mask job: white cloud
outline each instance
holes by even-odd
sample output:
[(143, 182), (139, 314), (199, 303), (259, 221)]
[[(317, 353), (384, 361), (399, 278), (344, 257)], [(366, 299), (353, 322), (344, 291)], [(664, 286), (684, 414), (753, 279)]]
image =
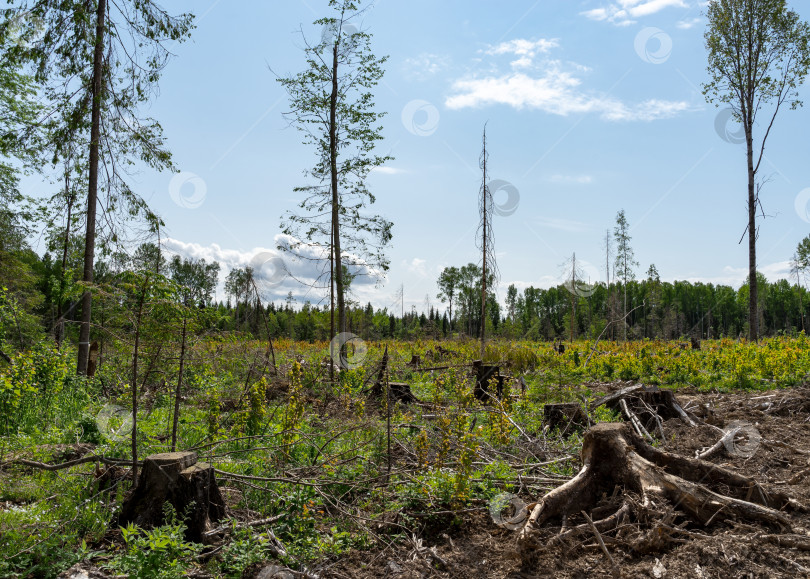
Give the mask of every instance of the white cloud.
[(405, 173), (403, 169), (396, 168), (388, 166), (379, 166), (371, 169), (371, 173), (383, 174), (388, 175), (393, 175)]
[[(217, 244), (204, 245), (168, 238), (163, 241), (164, 249), (183, 258), (204, 259), (209, 263), (215, 261), (220, 264), (219, 282), (216, 299), (225, 301), (224, 282), (230, 270), (251, 266), (255, 269), (265, 263), (271, 263), (270, 274), (274, 273), (275, 268), (280, 267), (283, 272), (261, 286), (262, 298), (273, 301), (285, 298), (290, 291), (301, 303), (305, 300), (317, 303), (323, 300), (328, 288), (328, 249), (314, 244), (304, 243), (290, 236), (278, 234), (274, 237), (275, 246), (281, 245), (295, 249), (293, 253), (283, 252), (275, 248), (257, 247), (247, 251), (223, 248)], [(381, 273), (355, 259), (360, 264), (349, 268), (357, 277), (353, 280), (351, 289), (362, 302), (375, 293), (375, 284), (385, 277)]]
[(546, 53), (559, 46), (559, 39), (542, 39), (536, 40), (518, 39), (514, 39), (509, 41), (503, 42), (495, 46), (491, 46), (485, 53), (492, 55), (513, 54), (517, 56), (532, 58), (539, 53)]
[(411, 273), (419, 276), (424, 278), (427, 277), (426, 260), (418, 258), (414, 258), (409, 262), (405, 261), (403, 264), (407, 270)]
[(564, 184), (589, 184), (593, 182), (593, 178), (589, 175), (568, 175), (556, 174), (549, 177), (548, 179), (550, 182)]
[(632, 19), (650, 16), (670, 7), (681, 8), (686, 8), (690, 6), (683, 0), (619, 0), (603, 7), (585, 11), (580, 14), (594, 21), (606, 21), (621, 26), (627, 26), (636, 22)]
[(452, 86), (453, 94), (446, 99), (445, 105), (451, 109), (475, 108), (495, 104), (504, 104), (519, 110), (526, 108), (541, 110), (548, 113), (563, 116), (571, 114), (599, 114), (603, 119), (611, 121), (650, 121), (674, 116), (691, 108), (686, 101), (666, 101), (653, 99), (633, 105), (628, 105), (615, 98), (604, 94), (588, 93), (580, 89), (581, 79), (563, 68), (559, 61), (548, 61), (543, 72), (539, 77), (531, 76), (523, 72), (515, 71), (498, 76), (461, 79), (454, 82)]
[[(495, 104), (504, 104), (519, 110), (525, 108), (535, 109), (562, 116), (570, 114), (599, 114), (603, 119), (611, 121), (648, 121), (671, 117), (691, 108), (685, 101), (665, 101), (653, 99), (632, 105), (628, 105), (613, 97), (602, 94), (585, 92), (580, 87), (582, 81), (579, 75), (590, 71), (587, 67), (574, 63), (564, 63), (550, 58), (536, 65), (534, 59), (540, 53), (548, 53), (551, 49), (559, 47), (558, 40), (535, 40), (515, 39), (490, 48), (486, 51), (491, 55), (512, 54), (521, 57), (510, 64), (513, 71), (499, 75), (496, 68), (488, 76), (457, 79), (451, 86), (452, 93), (444, 102), (449, 109), (475, 108)], [(525, 71), (532, 66), (536, 71)]]
[(601, 21), (606, 19), (610, 16), (606, 8), (599, 8), (581, 12), (580, 14), (592, 20)]
[(528, 68), (534, 64), (535, 57), (539, 54), (548, 53), (551, 49), (559, 47), (559, 39), (541, 39), (537, 40), (519, 39), (513, 39), (488, 48), (484, 52), (487, 54), (495, 56), (508, 54), (517, 56), (518, 58), (510, 63), (514, 69)]
[[(725, 266), (721, 274), (713, 276), (696, 276), (686, 277), (685, 280), (693, 283), (697, 282), (727, 285), (738, 288), (747, 282), (748, 274), (748, 267), (739, 267)], [(768, 281), (772, 283), (781, 279), (791, 279), (791, 267), (789, 261), (781, 261), (758, 267), (758, 271), (763, 274)]]
[(422, 53), (415, 57), (405, 59), (404, 63), (405, 75), (409, 78), (420, 81), (424, 81), (432, 77), (449, 68), (452, 60), (447, 56), (438, 55), (429, 53)]
[(700, 18), (692, 18), (690, 19), (682, 20), (676, 23), (676, 27), (680, 29), (690, 29), (702, 23), (704, 19)]
[(505, 282), (501, 282), (500, 287), (504, 289), (503, 293), (505, 297), (505, 289), (510, 285), (514, 285), (518, 291), (518, 295), (522, 295), (526, 289), (531, 287), (534, 288), (548, 289), (559, 285), (559, 278), (551, 275), (543, 275), (533, 281), (525, 281), (517, 280)]

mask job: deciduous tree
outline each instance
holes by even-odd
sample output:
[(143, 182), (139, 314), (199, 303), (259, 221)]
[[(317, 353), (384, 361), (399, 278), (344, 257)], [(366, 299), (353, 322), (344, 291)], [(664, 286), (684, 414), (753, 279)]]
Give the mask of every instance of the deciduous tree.
[[(804, 81), (810, 66), (810, 24), (800, 20), (798, 13), (788, 7), (786, 0), (710, 0), (707, 12), (709, 23), (705, 35), (710, 81), (703, 86), (704, 94), (709, 101), (730, 107), (736, 120), (741, 123), (745, 138), (747, 170), (747, 187), (749, 270), (750, 285), (748, 311), (749, 339), (758, 339), (758, 311), (756, 266), (757, 207), (761, 205), (757, 177), (764, 154), (765, 145), (773, 127), (778, 112), (784, 107), (794, 109), (801, 105), (798, 95), (798, 88)], [(764, 131), (757, 143), (754, 134), (755, 127), (762, 127)]]

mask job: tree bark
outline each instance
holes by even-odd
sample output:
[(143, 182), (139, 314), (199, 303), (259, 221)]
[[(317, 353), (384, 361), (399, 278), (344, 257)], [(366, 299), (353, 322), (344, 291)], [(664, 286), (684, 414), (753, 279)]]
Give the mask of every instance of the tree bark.
[(209, 464), (197, 462), (197, 455), (193, 452), (174, 452), (148, 456), (144, 461), (142, 478), (123, 503), (115, 524), (121, 527), (131, 522), (147, 530), (165, 524), (163, 507), (166, 502), (170, 503), (180, 518), (185, 518), (186, 528), (186, 540), (197, 542), (206, 542), (206, 532), (211, 530), (214, 523), (222, 519), (226, 513), (225, 503), (217, 484), (213, 468)]
[(137, 446), (137, 433), (138, 389), (137, 385), (141, 322), (146, 289), (144, 284), (139, 302), (136, 323), (134, 345), (131, 391), (132, 397), (132, 423), (131, 440), (132, 462), (133, 485), (137, 485), (138, 479)]
[(173, 453), (176, 449), (176, 438), (179, 418), (181, 393), (185, 358), (186, 344), (187, 319), (184, 315), (181, 342), (181, 351), (179, 365), (179, 371), (177, 385), (175, 395), (174, 411), (172, 432), (171, 445), (171, 450)]
[[(336, 30), (336, 38), (333, 48), (332, 79), (332, 88), (330, 98), (330, 112), (329, 139), (332, 203), (332, 224), (334, 259), (333, 263), (337, 297), (338, 319), (338, 332), (346, 332), (346, 317), (344, 297), (344, 282), (343, 278), (339, 220), (340, 212), (340, 198), (338, 188), (338, 175), (337, 158), (338, 154), (337, 131), (337, 105), (339, 93), (338, 80), (338, 50), (341, 39), (342, 18)], [(340, 364), (342, 370), (344, 357), (340, 355)]]
[(583, 467), (574, 478), (549, 493), (528, 507), (528, 517), (520, 535), (521, 551), (532, 550), (536, 545), (532, 537), (540, 526), (548, 520), (594, 508), (600, 496), (608, 495), (617, 487), (639, 496), (641, 508), (661, 511), (664, 504), (669, 504), (697, 524), (705, 526), (731, 518), (750, 521), (792, 532), (791, 520), (781, 511), (787, 508), (801, 510), (805, 508), (780, 492), (768, 492), (754, 480), (707, 461), (683, 457), (663, 451), (647, 444), (626, 424), (600, 423), (585, 432), (581, 454)]
[(56, 336), (57, 348), (60, 350), (65, 332), (65, 328), (63, 306), (64, 294), (66, 282), (66, 270), (70, 237), (72, 214), (73, 205), (75, 201), (75, 197), (70, 189), (70, 182), (68, 170), (66, 166), (65, 173), (65, 192), (68, 204), (67, 211), (67, 215), (63, 247), (63, 251), (61, 268), (59, 293), (57, 307), (57, 317), (55, 330)]
[(758, 291), (756, 271), (756, 207), (757, 203), (755, 187), (755, 172), (753, 162), (753, 141), (751, 124), (746, 123), (747, 168), (748, 176), (748, 231), (749, 253), (749, 340), (753, 342), (758, 340), (758, 314), (757, 299)]
[[(101, 105), (102, 97), (102, 76), (104, 33), (106, 13), (106, 0), (98, 0), (96, 19), (96, 31), (94, 51), (91, 123), (91, 138), (89, 154), (88, 199), (86, 218), (86, 227), (83, 280), (87, 284), (92, 284), (94, 279), (94, 261), (98, 180)], [(89, 289), (85, 289), (82, 298), (82, 310), (77, 365), (77, 374), (86, 376), (90, 339), (92, 296)]]

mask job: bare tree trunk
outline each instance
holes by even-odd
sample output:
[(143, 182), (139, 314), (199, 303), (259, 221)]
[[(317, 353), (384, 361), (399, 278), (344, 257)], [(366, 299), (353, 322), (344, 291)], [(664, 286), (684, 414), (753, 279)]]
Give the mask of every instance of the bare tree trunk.
[(571, 299), (570, 328), (570, 340), (572, 344), (574, 340), (575, 311), (576, 297), (576, 257), (574, 252), (572, 255), (572, 279), (570, 295)]
[(628, 281), (627, 272), (627, 257), (625, 252), (624, 261), (624, 267), (623, 286), (624, 300), (623, 311), (624, 315), (623, 322), (623, 341), (626, 342), (627, 340), (627, 279)]
[(487, 264), (487, 213), (486, 166), (484, 163), (484, 191), (483, 193), (485, 198), (483, 216), (483, 245), (482, 278), (481, 331), (480, 357), (483, 365), (485, 353), (485, 345), (486, 341), (485, 336), (486, 314), (486, 286)]
[(131, 390), (132, 392), (132, 424), (131, 439), (132, 461), (133, 486), (137, 486), (138, 476), (137, 451), (137, 433), (138, 389), (137, 385), (140, 335), (143, 307), (146, 295), (146, 283), (144, 283), (139, 300), (138, 309), (136, 320), (135, 333)]
[[(94, 279), (94, 262), (97, 196), (98, 190), (98, 175), (102, 89), (102, 70), (104, 35), (106, 12), (106, 0), (98, 0), (93, 68), (91, 127), (91, 138), (89, 155), (88, 200), (86, 219), (86, 228), (83, 281), (90, 285)], [(82, 298), (82, 310), (77, 365), (77, 374), (86, 376), (90, 339), (92, 296), (89, 289), (85, 289)]]
[[(335, 336), (335, 292), (334, 269), (334, 230), (331, 231), (330, 238), (330, 337), (330, 345)], [(334, 383), (334, 360), (331, 360), (329, 365), (330, 379), (330, 383)], [(334, 354), (330, 350), (330, 355)]]
[(64, 337), (65, 331), (63, 305), (64, 293), (66, 282), (65, 278), (70, 236), (73, 205), (75, 201), (74, 196), (70, 190), (70, 184), (69, 173), (66, 167), (65, 176), (65, 190), (68, 204), (68, 208), (64, 239), (60, 281), (60, 287), (57, 308), (56, 336), (57, 348), (61, 348), (62, 341)]
[(186, 346), (187, 324), (187, 319), (184, 315), (181, 342), (181, 348), (178, 379), (175, 395), (174, 413), (173, 420), (172, 435), (171, 450), (173, 453), (176, 449), (176, 439), (180, 408), (180, 404), (185, 355)]
[[(341, 37), (341, 28), (337, 27), (336, 42), (333, 47), (332, 88), (330, 99), (330, 117), (329, 136), (332, 201), (332, 224), (334, 259), (334, 270), (337, 293), (338, 323), (338, 332), (346, 332), (346, 317), (344, 297), (344, 286), (340, 240), (340, 229), (339, 218), (340, 198), (338, 190), (338, 176), (337, 157), (338, 153), (337, 132), (337, 122), (336, 118), (338, 95), (338, 49)], [(341, 366), (344, 358), (341, 355)], [(342, 26), (342, 21), (338, 24)]]
[(757, 298), (758, 292), (756, 272), (756, 209), (757, 201), (755, 187), (755, 173), (753, 163), (753, 139), (749, 123), (746, 123), (747, 166), (748, 172), (748, 211), (749, 275), (749, 341), (757, 341), (759, 336)]

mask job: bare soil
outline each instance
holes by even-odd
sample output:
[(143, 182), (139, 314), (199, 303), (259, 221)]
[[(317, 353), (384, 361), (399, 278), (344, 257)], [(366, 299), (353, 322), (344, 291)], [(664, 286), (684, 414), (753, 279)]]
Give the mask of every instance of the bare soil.
[[(411, 541), (399, 541), (381, 549), (351, 552), (320, 572), (321, 577), (351, 579), (382, 578), (401, 579), (446, 578), (613, 577), (612, 567), (593, 534), (564, 546), (548, 547), (543, 540), (530, 559), (518, 556), (517, 532), (496, 526), (485, 509), (463, 513), (424, 528)], [(810, 541), (810, 513), (792, 512), (786, 514), (805, 547), (795, 548), (777, 545), (765, 538), (779, 531), (736, 521), (711, 521), (707, 527), (683, 523), (681, 532), (658, 537), (654, 520), (632, 522), (647, 532), (648, 542), (631, 544), (604, 536), (606, 546), (618, 566), (619, 576), (630, 578), (747, 578), (810, 577), (810, 551), (805, 550)], [(711, 424), (724, 427), (735, 421), (747, 422), (760, 437), (747, 440), (756, 448), (752, 456), (744, 457), (722, 453), (708, 460), (757, 480), (767, 491), (781, 491), (810, 507), (810, 387), (804, 387), (764, 392), (702, 393), (681, 389), (676, 393), (679, 403)], [(659, 444), (662, 449), (690, 457), (714, 444), (719, 439), (718, 430), (706, 425), (690, 427), (675, 418), (664, 423), (665, 439)], [(560, 533), (560, 520), (547, 522), (540, 530), (540, 537), (548, 540)], [(623, 385), (603, 385), (598, 389), (608, 394)], [(538, 500), (540, 496), (522, 496), (527, 504)], [(585, 519), (568, 521), (569, 527), (583, 523)]]

